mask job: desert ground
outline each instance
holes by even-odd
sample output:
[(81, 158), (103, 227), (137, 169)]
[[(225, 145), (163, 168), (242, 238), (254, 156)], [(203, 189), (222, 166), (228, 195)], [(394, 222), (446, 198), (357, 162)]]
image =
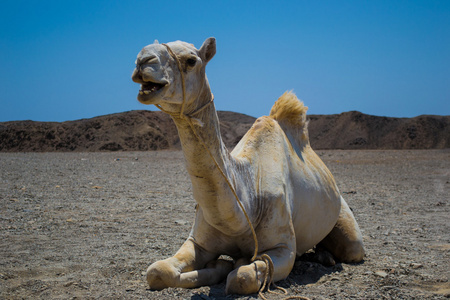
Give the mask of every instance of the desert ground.
[[(224, 295), (225, 283), (193, 289), (170, 288), (162, 291), (150, 291), (146, 285), (144, 273), (149, 263), (172, 256), (188, 236), (195, 212), (190, 183), (184, 165), (183, 154), (179, 151), (152, 151), (146, 152), (62, 153), (0, 153), (0, 299), (257, 299), (257, 295), (244, 296)], [(298, 258), (289, 278), (277, 283), (288, 290), (288, 296), (300, 295), (314, 299), (444, 299), (450, 297), (450, 149), (444, 150), (337, 150), (317, 151), (334, 175), (341, 192), (354, 212), (362, 231), (366, 250), (365, 260), (358, 264), (339, 263), (331, 268), (318, 263), (308, 254)], [(268, 299), (281, 299), (286, 296), (264, 293)]]

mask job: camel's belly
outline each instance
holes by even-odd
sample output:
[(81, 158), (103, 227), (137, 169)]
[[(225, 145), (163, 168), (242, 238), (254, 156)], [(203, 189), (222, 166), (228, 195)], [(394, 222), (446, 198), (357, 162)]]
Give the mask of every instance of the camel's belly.
[(318, 199), (310, 199), (307, 201), (303, 200), (298, 206), (299, 209), (293, 212), (293, 223), (295, 232), (297, 249), (297, 254), (300, 255), (317, 245), (332, 229), (336, 223), (340, 212), (340, 198), (334, 199), (324, 199), (323, 197)]

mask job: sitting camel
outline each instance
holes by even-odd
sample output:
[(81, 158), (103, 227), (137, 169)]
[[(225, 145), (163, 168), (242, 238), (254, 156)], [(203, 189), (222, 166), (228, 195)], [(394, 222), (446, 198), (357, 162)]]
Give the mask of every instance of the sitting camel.
[[(163, 44), (155, 43), (144, 47), (138, 55), (132, 79), (141, 86), (137, 99), (144, 104), (153, 104), (172, 116), (178, 130), (197, 205), (195, 220), (190, 235), (174, 256), (151, 264), (147, 271), (147, 280), (151, 289), (159, 290), (168, 287), (178, 287), (191, 288), (218, 283), (226, 278), (226, 293), (249, 294), (258, 292), (266, 283), (268, 272), (273, 282), (285, 279), (293, 268), (296, 255), (300, 255), (319, 244), (341, 262), (360, 262), (365, 255), (360, 230), (352, 212), (339, 192), (332, 174), (310, 146), (306, 118), (307, 107), (292, 93), (288, 92), (282, 95), (273, 106), (269, 116), (259, 117), (231, 153), (226, 148), (221, 138), (218, 119), (205, 70), (206, 65), (216, 53), (216, 43), (214, 38), (208, 38), (198, 50), (191, 44), (179, 41)], [(221, 255), (229, 255), (234, 261), (219, 259)]]

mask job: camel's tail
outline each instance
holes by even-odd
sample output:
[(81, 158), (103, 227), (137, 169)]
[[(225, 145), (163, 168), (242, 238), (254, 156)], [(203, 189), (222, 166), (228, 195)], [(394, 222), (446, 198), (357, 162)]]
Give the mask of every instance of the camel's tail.
[(306, 114), (308, 107), (304, 106), (303, 102), (299, 100), (293, 92), (285, 92), (275, 103), (272, 108), (270, 114), (271, 117), (278, 121), (278, 122), (287, 135), (292, 144), (296, 144), (299, 146), (309, 144), (308, 130), (307, 127), (308, 123), (306, 120)]

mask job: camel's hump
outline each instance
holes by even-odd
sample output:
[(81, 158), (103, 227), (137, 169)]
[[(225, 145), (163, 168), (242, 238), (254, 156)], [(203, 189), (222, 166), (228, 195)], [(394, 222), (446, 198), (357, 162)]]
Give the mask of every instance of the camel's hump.
[(276, 120), (281, 123), (288, 124), (295, 127), (303, 127), (306, 122), (306, 113), (308, 109), (297, 97), (293, 92), (287, 91), (280, 97), (278, 99), (273, 106), (269, 115)]

